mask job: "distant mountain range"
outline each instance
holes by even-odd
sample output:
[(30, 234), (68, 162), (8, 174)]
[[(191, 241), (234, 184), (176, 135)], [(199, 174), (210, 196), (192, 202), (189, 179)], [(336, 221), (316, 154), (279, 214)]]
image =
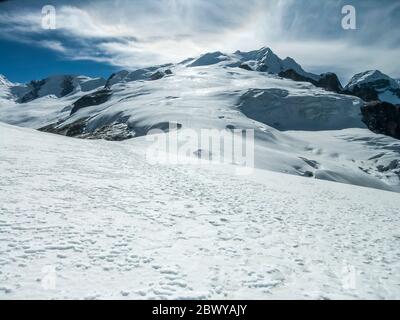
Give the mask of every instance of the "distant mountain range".
[[(398, 105), (400, 101), (400, 85), (399, 80), (394, 79), (377, 70), (370, 70), (354, 75), (348, 84), (343, 87), (335, 73), (329, 72), (318, 75), (306, 71), (293, 59), (289, 57), (281, 60), (268, 46), (260, 49), (248, 52), (237, 51), (231, 54), (226, 54), (218, 51), (204, 54), (199, 57), (187, 59), (177, 64), (167, 64), (140, 69), (132, 71), (124, 70), (113, 74), (107, 79), (73, 75), (59, 75), (40, 80), (34, 80), (26, 84), (15, 84), (0, 75), (0, 98), (22, 104), (32, 102), (40, 98), (53, 99), (59, 99), (65, 97), (76, 97), (76, 101), (72, 102), (71, 107), (65, 106), (72, 115), (84, 108), (106, 103), (114, 93), (113, 87), (118, 84), (122, 84), (137, 81), (155, 81), (167, 77), (175, 76), (174, 71), (184, 68), (189, 69), (203, 67), (217, 67), (232, 71), (240, 69), (250, 72), (289, 79), (298, 82), (306, 82), (330, 92), (359, 97), (367, 103), (362, 107), (363, 121), (372, 131), (400, 138), (400, 113)], [(59, 118), (57, 123), (63, 120)]]
[[(155, 128), (168, 133), (170, 122), (176, 123), (174, 129), (179, 135), (179, 144), (193, 146), (195, 156), (207, 154), (215, 156), (215, 151), (197, 147), (188, 130), (215, 129), (219, 132), (231, 132), (236, 129), (253, 129), (255, 138), (255, 164), (257, 168), (389, 190), (399, 191), (400, 163), (399, 159), (400, 144), (390, 136), (400, 140), (399, 82), (378, 71), (368, 71), (355, 75), (347, 85), (343, 87), (334, 72), (319, 75), (307, 72), (291, 58), (280, 59), (269, 47), (254, 51), (226, 54), (219, 52), (209, 53), (174, 64), (167, 64), (130, 71), (124, 70), (111, 75), (108, 79), (71, 75), (54, 76), (24, 84), (11, 83), (4, 77), (0, 77), (0, 121), (10, 124), (77, 138), (110, 140), (117, 141), (133, 139), (138, 142)], [(391, 137), (384, 137), (373, 133), (380, 133)]]

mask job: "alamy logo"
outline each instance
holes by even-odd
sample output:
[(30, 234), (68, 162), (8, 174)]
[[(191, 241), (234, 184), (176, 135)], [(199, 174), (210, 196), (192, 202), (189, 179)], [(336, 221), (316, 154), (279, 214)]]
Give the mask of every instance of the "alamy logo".
[(357, 28), (356, 21), (356, 10), (354, 6), (350, 5), (345, 5), (342, 9), (342, 14), (345, 15), (342, 19), (342, 28), (345, 30), (354, 30)]
[(232, 128), (231, 130), (205, 129), (195, 130), (191, 129), (177, 130), (178, 124), (170, 123), (168, 134), (159, 129), (151, 130), (145, 139), (152, 143), (146, 151), (146, 157), (150, 164), (232, 164), (236, 166), (235, 170), (236, 174), (241, 175), (252, 174), (254, 167), (254, 129), (249, 129), (245, 130)]
[(56, 10), (54, 6), (50, 5), (44, 5), (42, 9), (42, 22), (41, 24), (43, 29), (48, 30), (52, 30), (56, 29)]

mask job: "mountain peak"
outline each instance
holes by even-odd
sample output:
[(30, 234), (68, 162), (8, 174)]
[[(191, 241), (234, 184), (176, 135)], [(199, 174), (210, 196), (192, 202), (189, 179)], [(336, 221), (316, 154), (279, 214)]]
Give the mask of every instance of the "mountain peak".
[(257, 51), (261, 53), (267, 54), (270, 53), (274, 54), (274, 53), (271, 49), (271, 48), (265, 46), (263, 47), (258, 50)]
[(366, 86), (371, 84), (375, 84), (381, 87), (381, 86), (390, 87), (394, 89), (398, 89), (399, 85), (396, 80), (383, 73), (379, 70), (368, 70), (354, 75), (346, 87), (349, 90), (353, 90), (356, 86), (359, 87)]
[(11, 86), (12, 84), (4, 75), (0, 74), (0, 85), (5, 86)]
[(211, 65), (224, 61), (228, 60), (229, 58), (227, 55), (219, 51), (215, 51), (215, 52), (206, 53), (202, 55), (197, 59), (192, 62), (189, 66), (191, 67), (202, 66)]
[(352, 77), (350, 81), (345, 88), (345, 90), (361, 98), (366, 101), (374, 101), (378, 100), (395, 104), (400, 104), (400, 86), (399, 82), (387, 75), (378, 70), (368, 70), (357, 74)]

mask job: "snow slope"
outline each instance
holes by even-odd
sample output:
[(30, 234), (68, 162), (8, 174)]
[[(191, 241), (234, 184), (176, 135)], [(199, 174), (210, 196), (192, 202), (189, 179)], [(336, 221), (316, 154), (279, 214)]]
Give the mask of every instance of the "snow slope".
[[(116, 126), (118, 130), (126, 130), (136, 138), (145, 135), (154, 128), (166, 129), (169, 122), (180, 123), (182, 132), (178, 136), (180, 143), (190, 143), (194, 153), (200, 148), (196, 146), (197, 140), (187, 141), (186, 130), (216, 129), (222, 131), (228, 131), (234, 128), (255, 130), (255, 168), (325, 179), (393, 191), (400, 191), (400, 168), (390, 164), (399, 158), (399, 149), (397, 140), (370, 133), (361, 121), (360, 108), (362, 102), (359, 98), (331, 93), (304, 82), (296, 82), (260, 72), (251, 72), (238, 68), (228, 68), (223, 65), (189, 67), (178, 65), (171, 68), (172, 74), (155, 81), (141, 79), (132, 81), (133, 73), (110, 78), (118, 81), (111, 86), (112, 94), (110, 99), (102, 104), (83, 108), (71, 115), (72, 104), (85, 94), (80, 91), (61, 98), (48, 96), (23, 104), (8, 103), (0, 106), (0, 120), (12, 124), (34, 128), (40, 128), (53, 123), (59, 128), (68, 127), (81, 121), (85, 122), (85, 134), (93, 133), (107, 126)], [(328, 143), (318, 138), (320, 130), (338, 130), (362, 128), (354, 136), (336, 148), (329, 148)], [(303, 130), (314, 131), (314, 136), (301, 137), (282, 130)], [(158, 68), (136, 73), (134, 75), (155, 73)], [(361, 146), (360, 152), (358, 140), (369, 141)]]
[(298, 177), (259, 170), (248, 176), (236, 176), (234, 167), (229, 165), (150, 165), (144, 156), (146, 149), (142, 138), (119, 142), (81, 140), (0, 124), (0, 299), (48, 299), (52, 298), (171, 299), (195, 298), (204, 299), (284, 299), (292, 298), (323, 299), (398, 299), (400, 295), (400, 217), (398, 213), (400, 196), (395, 193)]

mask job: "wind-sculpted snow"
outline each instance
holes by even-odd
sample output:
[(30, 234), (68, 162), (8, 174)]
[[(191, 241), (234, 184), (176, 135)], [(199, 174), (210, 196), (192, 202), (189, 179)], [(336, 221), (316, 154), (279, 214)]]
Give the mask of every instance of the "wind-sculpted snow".
[[(290, 298), (327, 299), (398, 299), (400, 295), (400, 217), (398, 213), (400, 197), (395, 193), (298, 177), (259, 170), (248, 176), (235, 176), (235, 166), (149, 164), (144, 156), (146, 149), (144, 138), (118, 142), (79, 140), (0, 124), (0, 299), (40, 298), (97, 299), (286, 299)], [(352, 137), (352, 129), (337, 133), (334, 139), (329, 131), (319, 136), (322, 142), (333, 140), (327, 149), (310, 151), (316, 155), (335, 151), (334, 142), (352, 148), (346, 141)], [(374, 141), (375, 134), (369, 139), (359, 139), (356, 152), (367, 153), (361, 145), (381, 142), (383, 147), (387, 147), (383, 137)], [(364, 130), (359, 129), (355, 136), (362, 136)], [(315, 132), (304, 132), (315, 139)], [(319, 166), (310, 160), (309, 165)]]

